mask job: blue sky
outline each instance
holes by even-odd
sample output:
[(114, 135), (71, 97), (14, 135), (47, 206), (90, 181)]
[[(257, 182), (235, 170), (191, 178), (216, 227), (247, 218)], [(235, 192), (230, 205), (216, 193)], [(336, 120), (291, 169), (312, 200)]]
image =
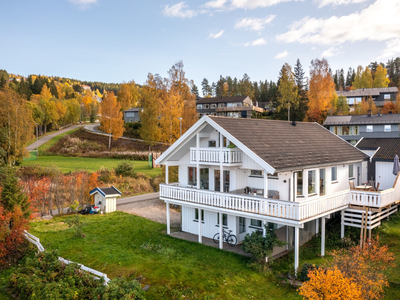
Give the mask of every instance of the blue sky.
[(23, 75), (38, 74), (59, 76), (91, 81), (121, 82), (133, 80), (140, 84), (144, 83), (149, 72), (167, 76), (168, 69), (177, 61), (183, 60), (187, 77), (200, 87), (201, 80), (205, 77), (211, 82), (217, 81), (220, 75), (241, 78), (245, 72), (254, 80), (277, 80), (280, 68), (286, 62), (293, 66), (298, 57), (307, 73), (311, 59), (326, 57), (333, 69), (364, 66), (375, 60), (385, 62), (390, 58), (400, 56), (400, 0), (222, 0), (206, 1), (152, 0), (146, 1), (118, 0), (21, 0), (17, 1), (0, 1), (0, 25), (3, 30), (0, 36), (0, 69)]

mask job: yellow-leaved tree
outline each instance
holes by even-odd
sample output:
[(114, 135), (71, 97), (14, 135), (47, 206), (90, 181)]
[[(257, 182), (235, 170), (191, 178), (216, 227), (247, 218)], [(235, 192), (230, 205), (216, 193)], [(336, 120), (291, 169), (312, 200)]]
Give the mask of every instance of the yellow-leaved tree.
[(309, 90), (308, 92), (309, 106), (306, 117), (306, 121), (312, 121), (317, 122), (321, 124), (323, 123), (332, 104), (332, 99), (336, 97), (335, 86), (333, 79), (329, 71), (329, 65), (327, 59), (316, 59), (311, 61), (310, 74)]
[(128, 83), (122, 84), (120, 90), (117, 95), (117, 100), (120, 104), (122, 110), (126, 110), (133, 107), (137, 107), (139, 99), (139, 95), (140, 95), (139, 89), (135, 82), (133, 80)]
[(390, 80), (387, 76), (387, 69), (383, 67), (383, 66), (379, 64), (377, 68), (374, 76), (373, 85), (374, 88), (383, 88), (388, 87)]
[(109, 141), (109, 150), (111, 147), (111, 134), (114, 140), (116, 140), (123, 135), (124, 129), (124, 123), (121, 110), (121, 107), (116, 98), (113, 92), (108, 92), (104, 97), (100, 104), (100, 112), (101, 116), (100, 121), (101, 124), (100, 129), (104, 132), (110, 134)]

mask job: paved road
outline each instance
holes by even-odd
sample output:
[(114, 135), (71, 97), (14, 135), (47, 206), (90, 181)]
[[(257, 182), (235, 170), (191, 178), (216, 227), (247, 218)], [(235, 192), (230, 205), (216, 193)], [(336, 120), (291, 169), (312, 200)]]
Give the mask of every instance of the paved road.
[(81, 125), (75, 125), (71, 126), (55, 132), (39, 139), (37, 143), (35, 140), (35, 142), (25, 148), (29, 151), (30, 150), (35, 150), (37, 146), (38, 147), (39, 147), (54, 137), (71, 130), (78, 127), (83, 126)]
[(117, 198), (116, 203), (117, 206), (132, 203), (150, 200), (157, 199), (159, 199), (159, 194), (158, 192), (156, 193), (152, 193), (135, 196), (128, 197), (124, 198)]

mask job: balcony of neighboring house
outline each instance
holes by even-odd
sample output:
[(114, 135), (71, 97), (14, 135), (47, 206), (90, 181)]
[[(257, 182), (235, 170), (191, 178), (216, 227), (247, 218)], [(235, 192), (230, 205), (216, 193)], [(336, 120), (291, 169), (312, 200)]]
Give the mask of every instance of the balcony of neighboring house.
[(242, 164), (243, 154), (241, 150), (237, 148), (217, 148), (211, 147), (205, 148), (201, 148), (191, 147), (190, 150), (190, 162), (194, 164), (199, 163), (204, 164), (217, 165), (221, 164), (225, 166), (237, 166)]
[(249, 106), (238, 106), (235, 105), (231, 106), (217, 107), (215, 108), (216, 112), (223, 112), (242, 111), (254, 111), (258, 112), (263, 113), (264, 109), (263, 108), (251, 105)]

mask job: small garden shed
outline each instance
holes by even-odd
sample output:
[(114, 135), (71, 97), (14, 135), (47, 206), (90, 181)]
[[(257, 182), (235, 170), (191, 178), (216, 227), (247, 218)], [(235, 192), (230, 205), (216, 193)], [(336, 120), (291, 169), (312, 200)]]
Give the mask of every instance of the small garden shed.
[(97, 187), (89, 192), (90, 196), (94, 195), (94, 204), (95, 206), (99, 206), (101, 211), (107, 213), (112, 212), (116, 210), (116, 198), (121, 196), (122, 193), (116, 188), (113, 186), (109, 187), (101, 188)]

